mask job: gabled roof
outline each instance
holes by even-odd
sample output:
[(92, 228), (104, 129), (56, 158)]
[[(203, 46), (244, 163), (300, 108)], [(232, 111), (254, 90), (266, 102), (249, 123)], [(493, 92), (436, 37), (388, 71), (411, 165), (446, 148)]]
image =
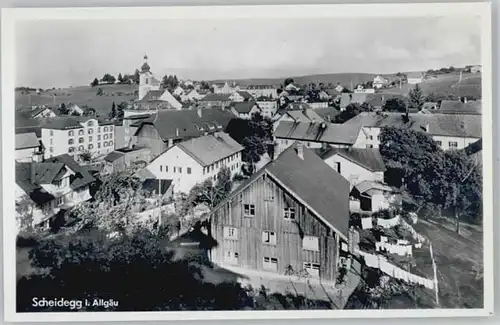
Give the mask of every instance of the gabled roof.
[(323, 107), (314, 109), (315, 113), (327, 122), (329, 122), (333, 120), (340, 112), (336, 108), (329, 106), (327, 107)]
[(328, 151), (318, 151), (319, 156), (324, 160), (325, 160), (335, 155), (339, 155), (352, 162), (373, 172), (382, 172), (387, 171), (381, 155), (378, 149), (374, 148), (350, 148), (346, 149), (342, 148), (335, 148), (331, 147)]
[(254, 97), (251, 94), (246, 91), (235, 91), (246, 100), (252, 99)]
[(437, 102), (425, 102), (422, 107), (422, 110), (426, 109), (427, 110), (432, 110), (437, 109), (438, 105), (439, 106)]
[(381, 182), (373, 181), (364, 181), (354, 186), (360, 193), (365, 193), (369, 195), (372, 195), (374, 191), (393, 192), (399, 192), (399, 190), (395, 188)]
[(227, 134), (222, 132), (217, 132), (214, 134), (208, 135), (191, 139), (177, 144), (178, 147), (189, 155), (198, 162), (202, 166), (208, 166), (220, 160), (228, 157), (245, 149)]
[(137, 101), (138, 102), (145, 102), (155, 100), (159, 100), (159, 98), (163, 95), (166, 90), (150, 90), (143, 98)]
[(361, 127), (356, 125), (352, 125), (329, 123), (324, 122), (320, 123), (293, 122), (287, 121), (281, 121), (278, 126), (275, 132), (275, 138), (281, 138), (295, 140), (309, 141), (330, 143), (351, 145), (355, 143), (356, 140)]
[(253, 101), (250, 101), (246, 102), (233, 102), (231, 105), (231, 107), (233, 107), (235, 111), (241, 114), (246, 114), (250, 113), (253, 107), (257, 105), (258, 108), (258, 105)]
[(112, 151), (114, 152), (111, 152), (107, 155), (104, 158), (105, 161), (109, 162), (113, 162), (124, 156), (125, 154), (121, 152), (117, 151)]
[(43, 106), (39, 107), (31, 111), (31, 117), (35, 117), (41, 113), (46, 110), (52, 110), (48, 107), (46, 106)]
[(305, 205), (315, 217), (338, 233), (346, 240), (348, 236), (349, 208), (349, 182), (339, 174), (331, 170), (329, 166), (311, 150), (303, 147), (303, 159), (298, 156), (295, 145), (288, 148), (275, 159), (263, 167), (231, 194), (212, 211), (216, 211), (231, 199), (240, 193), (264, 174), (278, 184), (296, 200)]
[(310, 109), (298, 110), (293, 110), (285, 111), (284, 114), (285, 115), (289, 116), (291, 118), (296, 122), (307, 122), (305, 123), (315, 122), (319, 123), (321, 122), (325, 122), (325, 121), (321, 116), (317, 114), (315, 110), (308, 108)]
[(42, 126), (42, 128), (49, 129), (55, 129), (64, 130), (84, 128), (81, 124), (86, 122), (89, 120), (97, 120), (100, 126), (105, 125), (111, 125), (115, 122), (99, 119), (93, 116), (58, 116), (46, 121)]
[(31, 148), (35, 148), (40, 146), (40, 143), (35, 133), (31, 132), (32, 133), (26, 133), (16, 134), (15, 137), (15, 149), (17, 150)]
[(423, 73), (421, 72), (410, 72), (406, 74), (407, 76), (407, 78), (421, 78), (423, 77)]
[(366, 102), (368, 95), (367, 93), (341, 93), (340, 107), (343, 108), (347, 107), (349, 104), (354, 103), (362, 104), (362, 103)]
[(362, 112), (355, 117), (347, 121), (343, 125), (353, 125), (365, 127), (394, 127), (411, 129), (417, 131), (425, 131), (428, 126), (428, 133), (435, 136), (446, 136), (482, 138), (481, 119), (481, 115), (473, 114), (442, 114), (438, 113), (430, 114), (409, 114), (409, 120), (407, 123), (403, 118), (404, 114), (400, 113), (385, 112), (381, 113), (373, 112)]
[[(190, 110), (162, 110), (146, 119), (137, 123), (134, 123), (133, 126), (139, 126), (135, 134), (138, 135), (144, 125), (153, 125), (156, 130), (163, 141), (170, 139), (180, 139), (200, 136), (206, 133), (224, 130), (230, 120), (234, 118), (234, 114), (230, 112), (214, 108), (210, 109), (205, 109), (199, 108)], [(201, 113), (201, 116), (197, 114), (199, 109)]]
[(210, 93), (201, 99), (201, 101), (230, 101), (230, 98), (231, 94), (222, 94), (214, 93)]
[(79, 165), (72, 157), (67, 154), (56, 156), (50, 158), (45, 161), (47, 162), (62, 163), (74, 172), (76, 173), (71, 182), (70, 187), (74, 189), (93, 183), (95, 179), (84, 166)]

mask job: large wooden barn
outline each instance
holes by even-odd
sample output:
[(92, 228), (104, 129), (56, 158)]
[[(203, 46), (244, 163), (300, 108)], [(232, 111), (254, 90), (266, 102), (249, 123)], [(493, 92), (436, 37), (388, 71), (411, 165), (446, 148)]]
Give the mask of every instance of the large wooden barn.
[(334, 281), (337, 273), (340, 246), (347, 251), (349, 212), (349, 182), (329, 167), (311, 150), (306, 148), (301, 144), (295, 144), (287, 149), (276, 159), (261, 169), (235, 191), (212, 211), (210, 233), (217, 243), (210, 253), (211, 260), (217, 264), (279, 273), (284, 274), (291, 270), (296, 272), (304, 269), (313, 277), (328, 281)]

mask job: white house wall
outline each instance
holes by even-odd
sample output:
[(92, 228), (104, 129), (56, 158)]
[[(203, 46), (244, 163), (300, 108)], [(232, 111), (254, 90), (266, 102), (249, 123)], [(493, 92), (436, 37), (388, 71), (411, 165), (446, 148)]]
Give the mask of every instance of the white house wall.
[(348, 180), (351, 185), (351, 187), (358, 184), (363, 181), (379, 181), (383, 182), (384, 177), (382, 172), (373, 172), (337, 154), (324, 160), (326, 164), (332, 168), (333, 170), (337, 171), (337, 167), (335, 163), (340, 163), (340, 173), (344, 178)]

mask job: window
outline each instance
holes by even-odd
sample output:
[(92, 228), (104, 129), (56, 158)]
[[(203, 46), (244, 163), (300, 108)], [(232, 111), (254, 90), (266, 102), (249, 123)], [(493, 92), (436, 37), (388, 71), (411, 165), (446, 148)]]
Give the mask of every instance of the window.
[(91, 150), (93, 149), (93, 144), (89, 144), (88, 149)]
[(381, 136), (379, 135), (377, 135), (377, 140), (380, 141), (381, 140)]
[(85, 134), (84, 133), (84, 130), (82, 129), (80, 129), (78, 134), (81, 135)]
[(98, 149), (99, 148), (101, 148), (101, 144), (99, 141), (97, 144)]
[(50, 152), (53, 153), (54, 152), (53, 147), (50, 147)]
[(305, 262), (303, 264), (305, 272), (306, 270), (308, 274), (315, 278), (319, 278), (320, 265), (319, 263)]
[(93, 122), (91, 121), (90, 121), (86, 124), (90, 127), (93, 126)]
[(341, 163), (339, 162), (334, 162), (334, 166), (336, 171), (340, 174), (341, 172)]
[(371, 135), (369, 135), (368, 138), (369, 140), (373, 140), (373, 136)]
[(101, 127), (98, 127), (97, 130), (98, 133), (102, 132), (101, 131)]
[(237, 252), (229, 251), (224, 255), (224, 257), (225, 261), (230, 264), (234, 264), (237, 265), (238, 263), (239, 254)]
[(70, 153), (74, 152), (75, 148), (73, 147), (69, 147), (68, 152)]
[(191, 174), (192, 170), (191, 171), (191, 167), (187, 167), (187, 174)]
[(182, 167), (176, 167), (178, 168), (178, 172), (181, 173), (182, 173)]
[(238, 229), (233, 227), (224, 227), (223, 230), (223, 235), (225, 239), (230, 239), (237, 240), (238, 238)]
[(101, 139), (101, 135), (98, 135), (97, 138), (98, 141), (102, 140)]
[(110, 126), (109, 129), (111, 133), (113, 130), (113, 126)]
[(372, 144), (368, 144), (367, 143), (366, 148), (373, 148), (373, 145)]
[(69, 146), (70, 145), (74, 144), (74, 140), (73, 139), (69, 139), (68, 142)]
[(83, 151), (84, 150), (84, 146), (82, 145), (81, 144), (78, 148), (79, 151)]
[(164, 171), (163, 170), (163, 166), (162, 165), (158, 166), (160, 167), (160, 172)]
[(92, 134), (93, 133), (93, 129), (88, 129), (88, 134)]
[(244, 215), (247, 216), (255, 216), (255, 205), (251, 204), (244, 204)]
[(61, 197), (57, 197), (55, 200), (56, 207), (57, 206), (59, 206), (63, 204), (64, 202), (64, 200), (62, 196)]
[(267, 231), (263, 231), (262, 234), (262, 241), (264, 244), (275, 245), (276, 245), (276, 234), (275, 232)]
[(291, 220), (295, 219), (295, 208), (284, 208), (284, 219), (287, 219)]
[(53, 136), (53, 132), (54, 131), (50, 130), (50, 136)]
[(457, 148), (458, 146), (458, 142), (452, 141), (449, 142), (449, 147), (452, 148)]
[(61, 188), (62, 184), (62, 180), (55, 180), (53, 183), (53, 185), (57, 187), (57, 188)]
[(109, 141), (109, 146), (113, 146), (113, 141)]
[(92, 136), (89, 136), (89, 142), (92, 142), (93, 140)]
[(206, 171), (206, 167), (203, 167), (203, 175), (205, 175)]
[(276, 258), (264, 257), (263, 260), (263, 268), (267, 270), (276, 271), (278, 270), (278, 259)]
[(108, 127), (104, 127), (104, 131), (103, 129), (104, 132), (108, 132)]
[(174, 165), (173, 169), (173, 173), (176, 173), (176, 167)]
[(108, 135), (106, 134), (105, 133), (103, 139), (106, 140), (108, 139)]
[(74, 131), (70, 130), (68, 133), (68, 136), (74, 136)]
[(436, 141), (437, 146), (441, 147), (442, 145), (442, 141)]
[(79, 143), (84, 143), (84, 138), (80, 137), (78, 140)]
[(106, 148), (108, 144), (106, 141), (103, 143), (103, 147)]
[(315, 251), (319, 251), (319, 241), (318, 237), (310, 236), (304, 236), (304, 237), (302, 241), (303, 245), (303, 249), (306, 250)]
[(215, 167), (216, 166), (212, 164), (211, 167), (211, 171), (213, 172)]
[(219, 168), (219, 162), (216, 162), (216, 168)]
[(165, 165), (165, 172), (168, 172), (168, 165)]

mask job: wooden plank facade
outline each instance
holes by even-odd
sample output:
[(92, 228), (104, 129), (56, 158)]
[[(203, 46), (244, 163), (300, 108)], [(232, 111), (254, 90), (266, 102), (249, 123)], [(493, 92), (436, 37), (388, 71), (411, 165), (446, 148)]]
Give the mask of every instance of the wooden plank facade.
[[(276, 273), (283, 274), (291, 266), (294, 271), (304, 270), (304, 263), (310, 263), (319, 264), (319, 277), (324, 280), (335, 281), (338, 257), (339, 237), (330, 227), (319, 220), (306, 207), (293, 197), (267, 174), (263, 173), (260, 177), (226, 203), (214, 211), (211, 220), (211, 236), (219, 243), (211, 252), (211, 258), (214, 263), (222, 265), (226, 264), (256, 270), (269, 270), (264, 258), (277, 259)], [(318, 251), (303, 248), (303, 240), (304, 236), (315, 236), (318, 241)], [(265, 243), (263, 239), (263, 231), (275, 232), (276, 245)], [(225, 238), (224, 227), (236, 228), (236, 239)], [(285, 208), (294, 208), (294, 219), (285, 218)], [(246, 215), (249, 209), (252, 204), (254, 208), (254, 215)]]

